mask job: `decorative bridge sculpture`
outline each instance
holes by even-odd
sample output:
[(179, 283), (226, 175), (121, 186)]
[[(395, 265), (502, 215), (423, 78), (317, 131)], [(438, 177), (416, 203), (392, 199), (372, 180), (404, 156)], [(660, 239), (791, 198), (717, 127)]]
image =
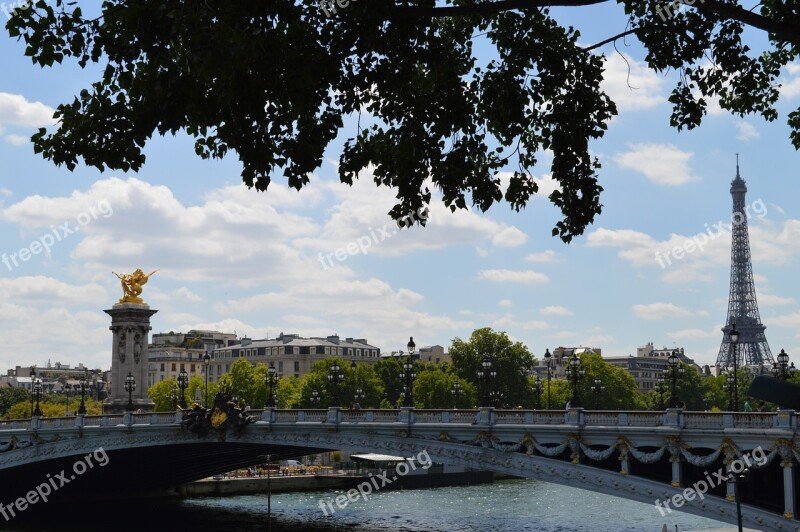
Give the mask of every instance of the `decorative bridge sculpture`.
[[(704, 479), (720, 478), (757, 449), (763, 459), (757, 463), (747, 460), (751, 472), (746, 483), (739, 486), (744, 526), (763, 530), (800, 531), (795, 515), (798, 498), (794, 468), (800, 461), (800, 445), (797, 438), (797, 417), (794, 410), (764, 413), (685, 412), (677, 409), (658, 412), (499, 410), (484, 408), (476, 410), (344, 410), (332, 407), (326, 410), (286, 410), (268, 409), (248, 412), (257, 421), (225, 431), (187, 431), (183, 412), (88, 416), (4, 421), (0, 425), (0, 475), (14, 481), (0, 483), (0, 503), (22, 497), (48, 476), (70, 468), (76, 460), (102, 447), (110, 459), (107, 467), (95, 469), (71, 480), (58, 494), (66, 499), (159, 492), (193, 480), (258, 463), (266, 453), (280, 460), (339, 449), (407, 456), (426, 450), (434, 461), (562, 484), (652, 504), (657, 501), (682, 500), (679, 510), (735, 524), (734, 484), (719, 481), (701, 497), (688, 497), (691, 487)], [(654, 523), (665, 520), (654, 506)]]

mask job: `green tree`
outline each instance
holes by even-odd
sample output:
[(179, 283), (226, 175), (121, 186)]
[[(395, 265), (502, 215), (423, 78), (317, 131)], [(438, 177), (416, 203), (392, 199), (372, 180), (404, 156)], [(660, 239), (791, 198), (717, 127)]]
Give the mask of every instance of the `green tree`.
[(467, 342), (458, 338), (454, 339), (449, 350), (455, 372), (461, 378), (471, 383), (478, 391), (478, 403), (484, 402), (485, 384), (477, 376), (485, 355), (488, 355), (492, 363), (491, 370), (496, 372), (496, 376), (491, 383), (491, 389), (500, 393), (502, 403), (507, 406), (528, 405), (533, 403), (533, 393), (527, 378), (535, 364), (535, 360), (526, 346), (518, 342), (512, 342), (505, 332), (495, 332), (489, 327), (474, 330)]
[[(249, 405), (263, 407), (266, 400), (266, 392), (263, 377), (266, 373), (266, 368), (263, 364), (259, 364), (263, 369), (260, 370), (244, 358), (239, 358), (232, 365), (230, 371), (223, 375), (218, 382), (218, 386), (225, 386), (230, 388), (232, 394)], [(214, 397), (210, 395), (210, 401)], [(190, 389), (192, 385), (190, 381)]]
[(31, 393), (24, 388), (16, 387), (7, 387), (3, 388), (0, 388), (0, 415), (5, 416), (11, 406), (17, 403), (26, 401), (30, 402), (31, 398)]
[[(418, 375), (414, 383), (413, 394), (416, 408), (445, 409), (470, 407), (476, 403), (477, 398), (474, 386), (469, 382), (444, 369), (425, 368)], [(462, 389), (459, 398), (454, 397), (452, 390), (457, 381)]]
[(374, 365), (374, 370), (382, 383), (383, 387), (383, 393), (381, 397), (380, 404), (380, 408), (395, 408), (404, 389), (404, 383), (400, 375), (403, 371), (403, 360), (399, 357), (392, 357), (379, 360)]
[(303, 407), (302, 401), (303, 379), (293, 376), (280, 378), (275, 388), (276, 402), (278, 408), (290, 408), (294, 409)]
[(611, 410), (626, 410), (641, 409), (645, 407), (646, 403), (644, 399), (637, 389), (633, 377), (625, 370), (605, 362), (599, 354), (591, 352), (580, 354), (581, 366), (586, 374), (580, 379), (578, 389), (582, 406), (587, 409), (593, 409), (595, 405), (595, 397), (591, 388), (594, 383), (595, 379), (599, 378), (606, 389), (599, 394), (600, 409)]
[[(700, 125), (710, 99), (719, 98), (720, 107), (738, 115), (755, 113), (774, 121), (781, 69), (797, 58), (800, 44), (797, 0), (761, 2), (757, 12), (723, 0), (700, 1), (681, 12), (659, 0), (617, 0), (623, 31), (593, 45), (582, 40), (578, 29), (559, 23), (547, 5), (570, 6), (575, 10), (613, 0), (443, 3), (376, 0), (353, 2), (346, 8), (321, 8), (317, 0), (188, 3), (183, 0), (106, 0), (85, 16), (81, 7), (67, 0), (37, 0), (31, 7), (17, 10), (6, 25), (10, 35), (25, 40), (26, 52), (37, 65), (50, 66), (74, 57), (80, 66), (101, 64), (99, 79), (57, 110), (58, 127), (34, 135), (34, 151), (73, 170), (79, 160), (103, 170), (139, 171), (144, 163), (147, 141), (153, 136), (184, 131), (195, 139), (195, 151), (201, 158), (221, 158), (233, 151), (242, 163), (244, 183), (265, 191), (276, 173), (284, 175), (290, 186), (300, 190), (323, 161), (324, 150), (344, 131), (346, 138), (339, 162), (339, 180), (350, 185), (362, 169), (374, 167), (375, 183), (395, 188), (398, 202), (390, 213), (396, 220), (417, 211), (432, 199), (425, 181), (429, 178), (452, 210), (474, 205), (483, 210), (504, 200), (519, 211), (539, 189), (532, 175), (542, 150), (552, 153), (549, 171), (560, 187), (548, 197), (564, 216), (552, 230), (566, 242), (582, 232), (601, 210), (598, 160), (590, 154), (590, 141), (602, 137), (617, 107), (602, 90), (603, 58), (596, 49), (627, 35), (643, 43), (647, 65), (659, 72), (674, 70), (681, 73), (672, 94), (671, 126), (690, 129)], [(800, 147), (800, 110), (788, 114), (789, 135), (795, 147)], [(364, 109), (374, 120), (356, 130), (345, 120)], [(745, 27), (762, 34), (757, 48), (741, 42)], [(503, 187), (497, 174), (508, 166), (514, 169), (508, 187)], [(478, 49), (492, 57), (488, 63), (477, 57)]]
[(162, 412), (172, 411), (174, 408), (173, 394), (174, 392), (178, 403), (180, 403), (179, 390), (177, 383), (174, 379), (167, 379), (154, 383), (148, 390), (148, 395), (155, 404), (154, 407), (155, 411)]

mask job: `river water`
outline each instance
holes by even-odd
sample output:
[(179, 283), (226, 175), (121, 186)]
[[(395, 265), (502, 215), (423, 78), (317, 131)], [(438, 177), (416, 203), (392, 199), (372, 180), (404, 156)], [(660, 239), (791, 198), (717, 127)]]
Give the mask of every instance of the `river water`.
[[(363, 532), (403, 531), (408, 532), (515, 532), (520, 531), (553, 532), (661, 532), (664, 523), (670, 531), (706, 530), (726, 526), (719, 522), (675, 512), (662, 517), (653, 505), (642, 504), (593, 492), (530, 480), (502, 480), (489, 485), (375, 492), (365, 501), (352, 502), (326, 517), (318, 504), (342, 491), (272, 494), (273, 532), (328, 532), (344, 530)], [(89, 502), (68, 508), (44, 506), (29, 508), (35, 511), (32, 521), (0, 523), (0, 528), (20, 531), (80, 531), (95, 530), (153, 532), (164, 530), (223, 531), (264, 531), (266, 527), (266, 493), (265, 495), (191, 499), (177, 502), (132, 501), (124, 503), (93, 505)]]

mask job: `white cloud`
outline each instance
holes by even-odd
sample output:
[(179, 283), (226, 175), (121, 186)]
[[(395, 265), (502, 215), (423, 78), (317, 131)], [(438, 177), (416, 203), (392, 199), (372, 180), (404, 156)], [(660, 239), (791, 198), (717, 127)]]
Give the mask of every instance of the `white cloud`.
[(513, 306), (513, 302), (511, 300), (507, 299), (503, 299), (498, 302), (499, 307), (500, 306), (505, 307), (511, 307)]
[(574, 313), (568, 309), (562, 306), (547, 306), (540, 309), (539, 313), (543, 315), (569, 316), (572, 316)]
[(680, 318), (685, 317), (704, 316), (708, 313), (704, 311), (694, 311), (675, 305), (672, 303), (659, 302), (650, 304), (637, 304), (633, 306), (633, 311), (636, 316), (642, 319), (651, 320), (656, 320), (675, 317)]
[(545, 330), (549, 328), (549, 325), (545, 322), (537, 320), (532, 320), (522, 321), (515, 319), (514, 314), (507, 314), (491, 322), (491, 328), (498, 330), (503, 330), (507, 332), (518, 330)]
[(22, 135), (14, 134), (9, 134), (4, 137), (7, 142), (15, 146), (22, 146), (30, 143), (30, 137)]
[(628, 144), (629, 152), (615, 154), (614, 160), (620, 167), (634, 170), (644, 175), (651, 182), (661, 185), (682, 185), (697, 179), (689, 167), (689, 161), (694, 154), (690, 152), (685, 152), (670, 144), (642, 143), (638, 144)]
[(704, 330), (695, 328), (679, 330), (678, 331), (668, 332), (667, 335), (670, 339), (678, 341), (687, 340), (701, 340), (712, 339), (716, 337), (722, 338), (721, 327), (715, 327), (710, 330)]
[(40, 102), (30, 102), (22, 95), (0, 92), (0, 124), (5, 125), (11, 125), (29, 127), (43, 127), (55, 124), (53, 117), (54, 110), (50, 107)]
[(788, 79), (781, 79), (781, 86), (780, 91), (781, 95), (790, 99), (800, 95), (800, 63), (795, 63), (786, 64), (786, 69), (790, 76)]
[(793, 313), (769, 318), (768, 322), (770, 326), (782, 327), (786, 327), (796, 329), (800, 329), (800, 312), (795, 312)]
[(92, 283), (81, 285), (72, 285), (50, 277), (40, 276), (24, 276), (13, 278), (0, 278), (0, 292), (8, 301), (24, 300), (28, 302), (37, 302), (53, 304), (72, 304), (78, 301), (82, 304), (103, 304), (108, 302), (109, 296), (105, 288), (98, 284)]
[(654, 71), (650, 69), (644, 61), (637, 61), (626, 54), (613, 53), (605, 58), (605, 69), (601, 88), (617, 105), (620, 115), (624, 112), (650, 109), (666, 102), (666, 98), (662, 92), (663, 79)]
[(492, 238), (492, 242), (495, 246), (502, 247), (516, 247), (525, 243), (527, 239), (527, 235), (515, 227), (511, 226), (509, 227), (505, 227)]
[(747, 122), (742, 121), (736, 123), (736, 127), (738, 131), (737, 139), (745, 142), (754, 139), (760, 138), (760, 134), (756, 128), (751, 124)]
[(760, 308), (766, 307), (787, 305), (795, 303), (795, 299), (791, 297), (778, 296), (778, 295), (766, 293), (758, 293), (757, 296), (758, 303)]
[(507, 282), (525, 284), (541, 284), (549, 282), (549, 278), (544, 274), (530, 270), (487, 269), (489, 270), (481, 270), (478, 274), (478, 279), (496, 282)]
[(547, 250), (542, 252), (531, 253), (525, 256), (524, 260), (529, 262), (540, 263), (546, 263), (555, 261), (559, 256), (555, 251), (551, 250)]

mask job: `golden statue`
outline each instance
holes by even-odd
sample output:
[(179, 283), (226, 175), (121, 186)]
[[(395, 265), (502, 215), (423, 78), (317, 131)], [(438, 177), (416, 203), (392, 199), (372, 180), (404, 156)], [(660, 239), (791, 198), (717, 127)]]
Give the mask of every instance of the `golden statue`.
[(155, 270), (148, 274), (144, 274), (143, 270), (138, 268), (131, 274), (119, 274), (112, 272), (120, 279), (124, 295), (118, 302), (118, 304), (130, 303), (137, 304), (145, 304), (140, 296), (142, 292), (142, 286), (148, 282), (149, 278), (159, 270)]

